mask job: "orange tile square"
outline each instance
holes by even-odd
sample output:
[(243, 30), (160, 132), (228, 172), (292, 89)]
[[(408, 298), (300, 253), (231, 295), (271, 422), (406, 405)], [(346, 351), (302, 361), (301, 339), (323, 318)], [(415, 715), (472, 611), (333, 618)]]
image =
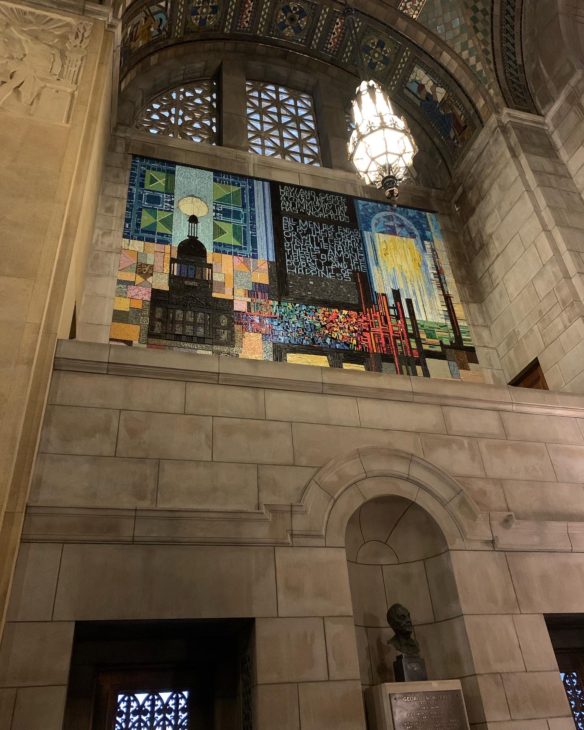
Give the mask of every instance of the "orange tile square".
[(140, 326), (136, 325), (120, 323), (112, 323), (110, 332), (110, 336), (112, 339), (138, 342), (140, 335)]

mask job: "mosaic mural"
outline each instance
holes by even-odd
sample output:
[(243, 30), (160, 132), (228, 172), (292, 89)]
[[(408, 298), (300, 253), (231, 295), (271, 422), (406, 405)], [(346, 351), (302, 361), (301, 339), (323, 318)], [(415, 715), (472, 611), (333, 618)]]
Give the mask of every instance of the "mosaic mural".
[(158, 2), (147, 2), (137, 9), (133, 6), (128, 20), (124, 25), (122, 44), (122, 66), (126, 63), (132, 55), (148, 44), (166, 37), (169, 27), (169, 0), (162, 0)]
[(440, 82), (430, 69), (416, 63), (412, 68), (406, 86), (407, 93), (410, 98), (420, 109), (434, 129), (449, 146), (456, 148), (463, 146), (469, 136), (470, 131), (466, 119), (464, 109)]
[(437, 217), (432, 213), (321, 191), (139, 157), (133, 157), (111, 333), (112, 341), (133, 345), (177, 348), (259, 359), (280, 360), (426, 376), (481, 379), (476, 357), (447, 259)]

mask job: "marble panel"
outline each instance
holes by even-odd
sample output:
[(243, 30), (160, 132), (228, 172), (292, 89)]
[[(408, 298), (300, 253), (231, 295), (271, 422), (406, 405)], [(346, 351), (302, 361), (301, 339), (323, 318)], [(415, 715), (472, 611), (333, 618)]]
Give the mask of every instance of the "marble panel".
[(62, 546), (58, 544), (42, 543), (21, 543), (12, 585), (7, 621), (50, 621), (52, 617), (53, 606), (61, 557)]
[(201, 461), (212, 459), (212, 419), (208, 417), (140, 412), (134, 411), (125, 411), (121, 413), (116, 455), (125, 457), (196, 460)]
[(119, 416), (119, 411), (110, 409), (62, 406), (47, 406), (39, 449), (41, 453), (74, 454), (104, 456), (114, 456), (115, 448)]
[(186, 413), (192, 414), (244, 418), (261, 419), (265, 417), (264, 394), (263, 389), (210, 384), (192, 383), (186, 383)]
[(260, 685), (256, 687), (256, 718), (258, 730), (270, 730), (276, 726), (279, 730), (300, 730), (298, 684), (277, 684), (275, 685)]
[(322, 618), (258, 618), (255, 627), (257, 684), (271, 684), (289, 682), (319, 681), (328, 679), (327, 656)]
[(569, 716), (570, 710), (564, 688), (558, 672), (529, 672), (527, 673), (508, 673), (502, 675), (503, 681), (512, 719), (519, 720), (554, 717)]
[(141, 619), (257, 617), (276, 615), (276, 590), (273, 549), (260, 547), (141, 545), (73, 545), (64, 547), (54, 612), (55, 620), (134, 620)]
[(289, 423), (261, 421), (260, 420), (227, 418), (213, 418), (213, 458), (219, 461), (266, 464), (293, 464), (293, 447), (291, 427)]
[(63, 685), (67, 683), (73, 638), (74, 624), (68, 620), (58, 622), (40, 622), (6, 623), (0, 647), (0, 686), (5, 687), (42, 686)]
[(161, 508), (210, 509), (255, 510), (258, 506), (257, 466), (247, 464), (229, 464), (214, 462), (192, 461), (168, 461), (163, 460), (160, 463), (157, 504)]
[(278, 615), (283, 616), (352, 616), (352, 608), (345, 549), (341, 548), (317, 548), (297, 547), (295, 548), (276, 548), (276, 569), (278, 593)]
[(510, 573), (505, 554), (492, 552), (463, 552), (455, 551), (450, 553), (462, 609), (464, 613), (477, 614), (510, 614), (519, 612), (514, 586), (516, 587), (515, 576), (512, 582)]
[(360, 678), (359, 664), (354, 621), (352, 617), (329, 617), (324, 620), (329, 680), (351, 680)]
[(338, 681), (334, 682), (307, 683), (299, 685), (299, 695), (301, 726), (302, 730), (364, 730), (365, 722), (360, 683), (356, 681)]

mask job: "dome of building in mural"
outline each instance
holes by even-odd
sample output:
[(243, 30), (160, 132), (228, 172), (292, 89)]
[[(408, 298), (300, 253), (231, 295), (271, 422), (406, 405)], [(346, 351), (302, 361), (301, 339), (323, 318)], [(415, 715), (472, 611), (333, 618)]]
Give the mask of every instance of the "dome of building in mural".
[(206, 259), (207, 251), (205, 246), (197, 236), (197, 231), (199, 220), (197, 216), (193, 214), (188, 218), (189, 228), (189, 233), (188, 237), (179, 243), (177, 249), (178, 258), (186, 257)]

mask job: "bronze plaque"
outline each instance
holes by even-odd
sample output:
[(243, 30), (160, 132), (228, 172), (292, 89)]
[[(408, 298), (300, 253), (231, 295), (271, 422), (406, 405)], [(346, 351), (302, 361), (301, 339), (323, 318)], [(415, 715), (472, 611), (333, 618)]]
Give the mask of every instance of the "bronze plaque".
[(402, 693), (390, 695), (391, 706), (395, 730), (469, 730), (461, 691), (454, 690), (436, 690), (430, 691)]

